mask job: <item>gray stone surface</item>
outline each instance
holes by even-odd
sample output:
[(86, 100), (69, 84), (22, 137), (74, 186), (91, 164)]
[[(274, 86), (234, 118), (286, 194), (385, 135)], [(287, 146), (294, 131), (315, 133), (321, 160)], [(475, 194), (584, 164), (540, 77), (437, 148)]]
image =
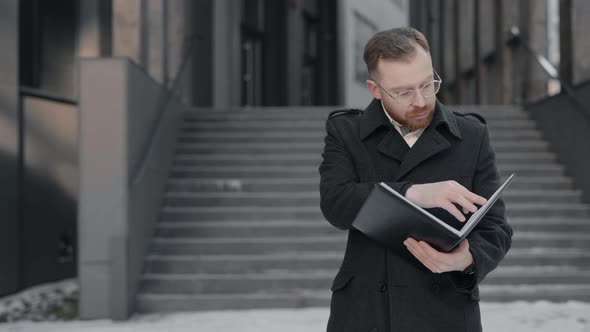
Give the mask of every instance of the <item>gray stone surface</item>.
[[(272, 109), (195, 110), (186, 114), (179, 137), (159, 220), (146, 262), (137, 303), (138, 310), (144, 312), (162, 311), (327, 306), (329, 302), (329, 286), (341, 262), (346, 242), (346, 233), (333, 228), (324, 220), (319, 208), (318, 176), (317, 169), (321, 159), (323, 124), (330, 108), (278, 108)], [(581, 191), (576, 190), (528, 115), (518, 108), (497, 106), (465, 107), (455, 108), (465, 112), (479, 112), (487, 118), (502, 177), (516, 169), (520, 170), (518, 179), (505, 195), (510, 222), (515, 230), (512, 248), (500, 267), (489, 276), (481, 287), (482, 299), (490, 301), (590, 299), (590, 254), (590, 206), (581, 203)], [(544, 287), (549, 290), (537, 292)]]
[(133, 312), (134, 300), (146, 250), (158, 212), (158, 208), (173, 151), (173, 144), (178, 128), (182, 106), (172, 97), (165, 112), (160, 113), (162, 102), (162, 88), (143, 71), (128, 60), (116, 59), (85, 59), (81, 65), (80, 128), (80, 157), (79, 236), (80, 250), (78, 266), (81, 289), (80, 306), (80, 316), (85, 319), (110, 317), (120, 319)]

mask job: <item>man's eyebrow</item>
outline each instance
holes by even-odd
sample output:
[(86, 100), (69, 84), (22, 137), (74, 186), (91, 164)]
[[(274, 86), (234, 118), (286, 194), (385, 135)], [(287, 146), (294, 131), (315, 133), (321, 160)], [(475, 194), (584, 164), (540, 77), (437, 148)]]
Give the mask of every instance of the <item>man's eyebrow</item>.
[[(394, 87), (390, 89), (393, 90), (408, 90), (414, 88), (414, 87), (410, 85), (406, 85), (404, 86)], [(426, 83), (432, 82), (430, 81), (433, 80), (434, 75), (432, 74), (420, 82), (420, 86)]]

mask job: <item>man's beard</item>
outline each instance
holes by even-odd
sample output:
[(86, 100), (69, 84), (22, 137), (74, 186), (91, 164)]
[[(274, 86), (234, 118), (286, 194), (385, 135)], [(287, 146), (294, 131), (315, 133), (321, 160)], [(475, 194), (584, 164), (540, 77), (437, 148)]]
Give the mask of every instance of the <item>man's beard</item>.
[[(405, 127), (411, 132), (422, 128), (426, 128), (431, 122), (433, 118), (434, 112), (434, 104), (427, 103), (424, 107), (419, 109), (415, 108), (410, 112), (405, 114), (405, 118), (401, 118), (397, 115), (392, 112), (387, 112), (393, 120)], [(423, 113), (428, 111), (427, 115), (418, 119), (413, 119), (412, 117)], [(391, 109), (391, 106), (387, 103), (383, 102), (386, 109)]]

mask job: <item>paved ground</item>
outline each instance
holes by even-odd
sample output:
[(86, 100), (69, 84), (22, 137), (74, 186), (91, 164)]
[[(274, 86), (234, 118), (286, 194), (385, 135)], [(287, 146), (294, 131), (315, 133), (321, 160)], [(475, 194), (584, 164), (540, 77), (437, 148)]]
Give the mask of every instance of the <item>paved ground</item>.
[[(136, 331), (149, 332), (153, 331), (180, 332), (188, 331), (211, 332), (232, 332), (236, 331), (251, 332), (267, 332), (324, 331), (328, 313), (327, 309), (304, 309), (302, 310), (263, 310), (187, 313), (137, 316), (126, 322), (112, 322), (107, 320), (43, 323), (22, 322), (11, 324), (0, 324), (0, 331), (54, 332), (127, 332)], [(566, 331), (571, 332), (590, 332), (590, 303), (571, 302), (563, 303), (535, 302), (536, 303), (515, 302), (513, 303), (481, 303), (483, 324), (485, 332), (503, 332), (507, 331), (532, 332)]]

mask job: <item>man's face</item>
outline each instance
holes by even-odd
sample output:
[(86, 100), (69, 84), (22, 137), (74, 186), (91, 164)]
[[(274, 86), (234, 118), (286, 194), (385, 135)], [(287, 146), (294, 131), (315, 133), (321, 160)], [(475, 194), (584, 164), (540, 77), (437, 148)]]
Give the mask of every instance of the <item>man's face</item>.
[[(419, 91), (420, 87), (433, 81), (433, 69), (430, 54), (420, 47), (416, 45), (416, 53), (413, 57), (406, 61), (379, 60), (377, 68), (377, 75), (371, 80), (367, 80), (367, 86), (372, 95), (376, 98), (381, 100), (386, 111), (392, 119), (412, 131), (418, 129), (427, 127), (432, 120), (434, 112), (436, 98), (435, 96), (425, 99)], [(416, 96), (415, 100), (409, 105), (400, 103), (382, 90), (382, 88), (395, 97), (401, 92), (407, 91), (413, 89)]]

